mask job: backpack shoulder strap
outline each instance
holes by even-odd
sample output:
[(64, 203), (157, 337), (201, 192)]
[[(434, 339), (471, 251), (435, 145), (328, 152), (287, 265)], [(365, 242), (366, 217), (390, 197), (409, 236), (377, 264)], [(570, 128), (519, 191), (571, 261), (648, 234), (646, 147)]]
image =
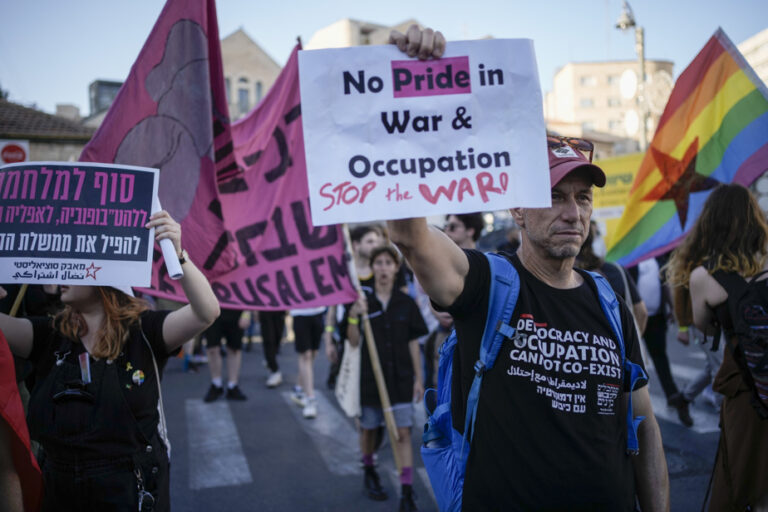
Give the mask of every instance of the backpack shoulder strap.
[(737, 298), (745, 291), (748, 285), (747, 281), (742, 276), (735, 272), (726, 272), (722, 270), (717, 270), (711, 274), (714, 279), (728, 292), (729, 298)]
[(513, 264), (503, 256), (487, 252), (486, 256), (489, 262), (491, 274), (488, 311), (485, 328), (480, 350), (480, 361), (486, 369), (492, 368), (497, 357), (503, 339), (513, 337), (515, 330), (509, 325), (519, 294), (519, 276)]
[[(647, 375), (641, 366), (629, 360), (626, 355), (619, 304), (614, 291), (606, 279), (600, 274), (593, 272), (587, 272), (588, 276), (592, 278), (596, 286), (601, 307), (619, 344), (623, 368), (625, 375), (629, 375), (630, 389), (634, 390), (636, 383), (641, 379), (647, 381)], [(631, 391), (628, 395), (627, 422), (627, 453), (636, 454), (640, 451), (637, 435), (637, 429), (639, 425), (645, 418), (644, 416), (633, 417), (632, 395)]]
[(486, 371), (493, 367), (504, 338), (511, 337), (515, 331), (509, 324), (518, 299), (520, 286), (519, 275), (513, 264), (503, 256), (491, 253), (486, 253), (490, 268), (490, 285), (488, 311), (481, 343), (479, 358), (474, 367), (476, 373), (467, 400), (466, 413), (464, 429), (464, 439), (471, 441), (474, 431), (479, 394), (483, 376)]

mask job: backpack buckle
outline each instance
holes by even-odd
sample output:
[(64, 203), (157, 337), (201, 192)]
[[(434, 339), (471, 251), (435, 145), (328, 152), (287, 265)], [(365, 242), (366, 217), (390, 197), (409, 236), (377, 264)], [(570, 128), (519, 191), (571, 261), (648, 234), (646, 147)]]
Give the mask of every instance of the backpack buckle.
[(474, 369), (475, 371), (477, 376), (481, 376), (485, 372), (486, 366), (482, 361), (479, 360), (475, 362)]

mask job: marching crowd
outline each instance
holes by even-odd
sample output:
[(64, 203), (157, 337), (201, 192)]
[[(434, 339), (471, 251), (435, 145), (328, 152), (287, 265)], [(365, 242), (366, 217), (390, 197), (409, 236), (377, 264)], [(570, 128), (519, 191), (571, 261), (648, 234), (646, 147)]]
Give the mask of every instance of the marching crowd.
[[(389, 411), (396, 425), (395, 454), (400, 466), (400, 510), (418, 510), (412, 487), (415, 455), (412, 451), (413, 411), (429, 387), (450, 386), (446, 417), (467, 443), (458, 500), (462, 510), (552, 510), (669, 511), (669, 480), (660, 431), (651, 406), (641, 349), (643, 339), (668, 402), (686, 427), (693, 424), (688, 405), (702, 392), (721, 408), (721, 434), (711, 487), (709, 511), (768, 510), (768, 421), (759, 414), (765, 384), (751, 359), (766, 343), (757, 341), (743, 349), (740, 311), (731, 305), (749, 288), (744, 279), (762, 282), (768, 275), (768, 224), (753, 195), (739, 184), (722, 185), (713, 191), (685, 241), (671, 253), (630, 269), (605, 261), (595, 224), (591, 222), (593, 188), (605, 185), (605, 174), (593, 161), (590, 141), (548, 136), (551, 208), (512, 208), (513, 227), (496, 258), (475, 248), (485, 225), (481, 213), (448, 215), (438, 228), (422, 218), (359, 226), (351, 232), (353, 258), (362, 293), (354, 303), (328, 308), (258, 313), (269, 388), (284, 383), (276, 358), (287, 316), (292, 319), (299, 370), (291, 395), (308, 421), (324, 413), (316, 407), (314, 362), (321, 346), (332, 363), (331, 387), (336, 381), (345, 341), (361, 350), (359, 435), (365, 493), (375, 501), (389, 498), (373, 463)], [(169, 310), (152, 310), (128, 288), (61, 286), (59, 290), (39, 290), (39, 305), (29, 296), (25, 315), (0, 314), (0, 376), (11, 375), (12, 359), (2, 357), (6, 345), (16, 357), (29, 392), (26, 427), (0, 421), (0, 510), (170, 510), (169, 459), (160, 381), (165, 362), (192, 338), (205, 338), (211, 383), (203, 401), (247, 399), (238, 384), (245, 332), (254, 322), (241, 312), (222, 310), (208, 282), (182, 250), (181, 228), (163, 211), (149, 219), (158, 239), (170, 238), (184, 267), (183, 287), (188, 304)], [(671, 322), (679, 326), (678, 340), (687, 345), (695, 342), (706, 355), (706, 367), (681, 389), (677, 385), (666, 354), (666, 331)], [(406, 34), (393, 34), (393, 42), (411, 57), (441, 57), (446, 45), (441, 33), (411, 27)], [(499, 264), (512, 279), (515, 291), (504, 325), (490, 325)], [(500, 349), (486, 360), (485, 333), (499, 331)], [(375, 341), (377, 365), (372, 364), (365, 337), (367, 321)], [(454, 351), (448, 366), (438, 368), (439, 355), (450, 346)], [(375, 373), (383, 375), (389, 404), (381, 400)], [(427, 408), (437, 414), (441, 401), (427, 394)], [(35, 458), (30, 457), (25, 429), (36, 443)], [(10, 408), (20, 399), (15, 391), (0, 406)], [(226, 340), (226, 383), (223, 375), (222, 338)], [(45, 491), (34, 474), (39, 464)]]

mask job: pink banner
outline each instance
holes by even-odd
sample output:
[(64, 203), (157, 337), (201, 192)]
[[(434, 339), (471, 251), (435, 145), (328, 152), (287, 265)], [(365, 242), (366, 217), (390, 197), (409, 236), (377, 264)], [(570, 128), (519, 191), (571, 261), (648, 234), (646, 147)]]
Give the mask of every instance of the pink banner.
[[(296, 50), (264, 101), (245, 119), (231, 127), (225, 95), (215, 4), (214, 0), (169, 0), (160, 16), (103, 123), (81, 155), (81, 160), (138, 165), (160, 169), (159, 197), (163, 207), (182, 225), (182, 243), (194, 263), (205, 273), (224, 308), (277, 310), (335, 304), (354, 300), (354, 293), (348, 277), (339, 227), (313, 228), (310, 219), (301, 122)], [(151, 289), (142, 290), (151, 295), (185, 301), (180, 285), (168, 277), (160, 252), (156, 245)]]

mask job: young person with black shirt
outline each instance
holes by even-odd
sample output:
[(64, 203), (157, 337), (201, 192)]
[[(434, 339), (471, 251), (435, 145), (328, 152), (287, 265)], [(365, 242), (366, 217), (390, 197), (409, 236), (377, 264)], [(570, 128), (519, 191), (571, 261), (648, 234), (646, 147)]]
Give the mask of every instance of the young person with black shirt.
[[(592, 185), (604, 186), (606, 175), (580, 152), (592, 144), (579, 140), (548, 140), (552, 205), (548, 208), (513, 208), (512, 215), (522, 230), (522, 247), (510, 259), (520, 275), (520, 293), (511, 324), (516, 330), (515, 338), (503, 341), (496, 364), (485, 375), (477, 409), (474, 435), (466, 471), (462, 505), (464, 510), (581, 510), (634, 511), (636, 495), (644, 512), (669, 510), (669, 482), (660, 433), (653, 413), (647, 385), (631, 390), (621, 366), (618, 346), (590, 280), (574, 268), (574, 260), (587, 235), (592, 208)], [(490, 282), (490, 269), (486, 257), (477, 251), (461, 251), (448, 237), (421, 218), (387, 222), (392, 241), (397, 244), (434, 304), (453, 314), (459, 339), (453, 366), (453, 423), (460, 428), (464, 423), (464, 410), (486, 320)], [(641, 364), (637, 335), (628, 309), (619, 298), (627, 358)], [(626, 408), (630, 392), (635, 415), (645, 417), (638, 430), (639, 455), (627, 455)], [(436, 39), (412, 27), (406, 36), (392, 34), (399, 47), (419, 45), (418, 54), (433, 55), (431, 48), (420, 48)]]
[(387, 496), (381, 485), (373, 464), (373, 457), (376, 447), (376, 434), (384, 418), (367, 344), (364, 340), (359, 317), (364, 314), (368, 316), (398, 432), (399, 439), (395, 448), (402, 463), (400, 478), (402, 489), (400, 510), (409, 511), (416, 510), (412, 489), (413, 467), (413, 457), (410, 433), (413, 421), (413, 402), (421, 399), (424, 392), (418, 343), (418, 338), (428, 332), (417, 304), (413, 299), (394, 285), (400, 261), (396, 249), (389, 244), (371, 250), (370, 263), (374, 276), (373, 290), (352, 304), (342, 322), (342, 328), (353, 347), (363, 342), (361, 353), (360, 398), (362, 413), (360, 420), (365, 486), (371, 500), (385, 500)]

